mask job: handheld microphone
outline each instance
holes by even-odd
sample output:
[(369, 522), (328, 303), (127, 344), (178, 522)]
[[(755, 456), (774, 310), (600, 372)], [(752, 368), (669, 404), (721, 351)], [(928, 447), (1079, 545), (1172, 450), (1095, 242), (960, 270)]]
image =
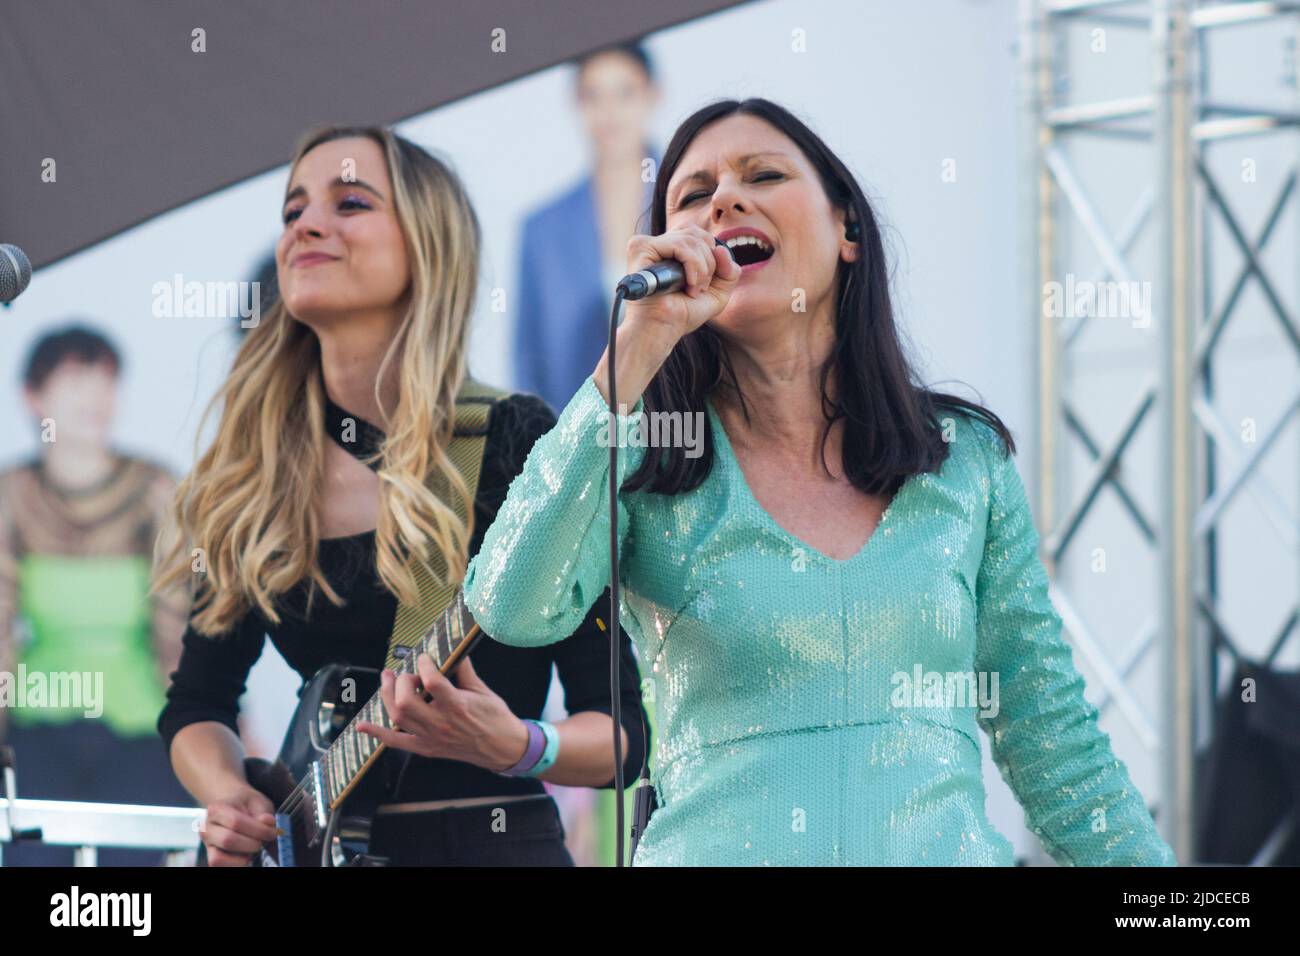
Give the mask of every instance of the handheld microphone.
[[(663, 260), (637, 272), (624, 276), (616, 286), (616, 292), (622, 292), (625, 300), (634, 301), (656, 295), (680, 291), (685, 285), (685, 270), (681, 263), (676, 260)], [(734, 252), (723, 242), (715, 238), (715, 244), (725, 247), (735, 262)]]
[(8, 244), (0, 244), (0, 303), (8, 304), (18, 297), (27, 287), (31, 280), (32, 268), (30, 261), (23, 251), (16, 246)]

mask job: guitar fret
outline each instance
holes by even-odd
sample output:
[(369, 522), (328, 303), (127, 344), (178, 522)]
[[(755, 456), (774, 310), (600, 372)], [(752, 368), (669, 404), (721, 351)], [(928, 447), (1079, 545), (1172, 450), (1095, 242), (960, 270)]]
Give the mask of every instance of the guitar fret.
[(345, 740), (345, 756), (349, 759), (350, 765), (348, 768), (349, 777), (355, 776), (362, 763), (357, 745), (357, 734), (350, 728), (345, 728), (342, 736)]
[(449, 641), (450, 647), (453, 652), (463, 643), (464, 637), (460, 615), (457, 613), (450, 617), (449, 632)]
[(472, 630), (476, 623), (473, 619), (463, 598), (463, 594), (458, 594), (457, 607), (457, 615), (461, 625), (462, 634), (466, 635)]
[[(369, 756), (369, 746), (372, 739), (368, 734), (357, 733), (364, 756)], [(370, 700), (363, 706), (359, 712), (358, 719), (369, 722), (373, 722), (369, 716)]]
[(335, 760), (339, 770), (336, 782), (337, 791), (340, 793), (345, 789), (350, 775), (345, 747), (340, 738), (331, 749), (336, 753)]
[(450, 658), (452, 649), (449, 642), (449, 621), (445, 611), (439, 622), (437, 633), (437, 654), (435, 660), (437, 666), (441, 670)]

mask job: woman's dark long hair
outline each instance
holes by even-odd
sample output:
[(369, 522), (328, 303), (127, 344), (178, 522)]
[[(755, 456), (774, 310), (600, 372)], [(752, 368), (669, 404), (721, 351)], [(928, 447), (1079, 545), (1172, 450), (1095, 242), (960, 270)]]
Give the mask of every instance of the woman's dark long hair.
[[(734, 114), (760, 118), (792, 139), (816, 170), (829, 200), (859, 224), (859, 254), (855, 262), (839, 262), (837, 270), (836, 342), (820, 372), (822, 402), (827, 421), (822, 437), (822, 460), (825, 468), (825, 447), (833, 422), (844, 418), (843, 468), (853, 485), (868, 494), (894, 493), (912, 475), (939, 469), (949, 452), (939, 420), (940, 406), (983, 419), (1003, 438), (1008, 454), (1016, 450), (1009, 430), (997, 415), (983, 406), (954, 395), (928, 389), (916, 381), (898, 339), (889, 292), (883, 244), (874, 211), (854, 177), (820, 137), (786, 109), (766, 99), (722, 100), (701, 108), (679, 126), (663, 157), (652, 199), (651, 234), (666, 232), (666, 195), (669, 182), (687, 148), (704, 128)], [(680, 339), (643, 394), (645, 412), (703, 412), (707, 394), (719, 384), (734, 389), (747, 422), (749, 411), (719, 334), (707, 324)], [(705, 453), (691, 459), (682, 447), (648, 446), (642, 466), (624, 481), (623, 489), (673, 494), (694, 489), (706, 479), (713, 463), (715, 445), (711, 422), (705, 417)], [(837, 383), (836, 396), (830, 396), (827, 386), (832, 369)]]

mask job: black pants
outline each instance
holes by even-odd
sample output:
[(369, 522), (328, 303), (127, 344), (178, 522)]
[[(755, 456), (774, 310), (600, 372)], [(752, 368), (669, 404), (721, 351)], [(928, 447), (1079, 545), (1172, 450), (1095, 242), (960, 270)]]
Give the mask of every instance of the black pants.
[(372, 828), (371, 853), (389, 859), (391, 865), (406, 866), (575, 866), (564, 842), (565, 834), (555, 800), (547, 795), (531, 799), (427, 811), (377, 815)]

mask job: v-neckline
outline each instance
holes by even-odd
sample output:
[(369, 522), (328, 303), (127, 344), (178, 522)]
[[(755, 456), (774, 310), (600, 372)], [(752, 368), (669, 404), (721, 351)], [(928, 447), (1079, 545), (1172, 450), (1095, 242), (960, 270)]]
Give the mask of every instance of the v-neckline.
[(907, 493), (919, 477), (919, 473), (908, 477), (894, 494), (868, 538), (853, 555), (842, 560), (829, 555), (795, 535), (778, 522), (757, 499), (749, 485), (720, 417), (713, 406), (712, 400), (706, 397), (706, 405), (716, 433), (717, 441), (723, 448), (736, 481), (743, 493), (770, 525), (786, 538), (798, 546), (806, 549), (836, 567), (846, 567), (863, 558), (873, 552), (873, 544), (881, 534), (903, 495)]

